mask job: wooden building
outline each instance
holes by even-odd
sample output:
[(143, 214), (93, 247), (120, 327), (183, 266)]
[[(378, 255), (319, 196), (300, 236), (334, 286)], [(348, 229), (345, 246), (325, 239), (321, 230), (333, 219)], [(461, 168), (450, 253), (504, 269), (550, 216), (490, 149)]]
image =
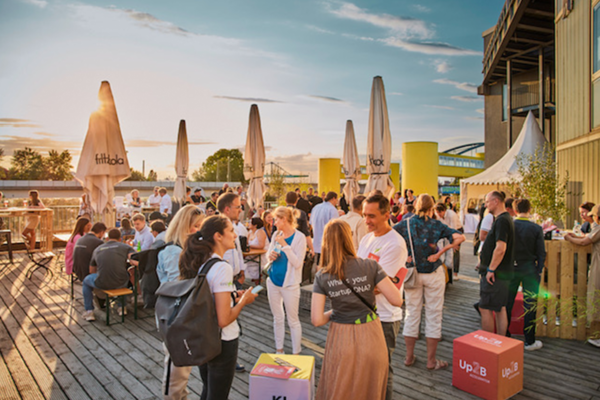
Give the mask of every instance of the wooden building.
[(569, 206), (572, 212), (566, 223), (570, 224), (577, 215), (577, 206), (584, 200), (600, 202), (599, 162), (600, 150), (600, 0), (507, 0), (496, 25), (484, 33), (483, 81), (478, 93), (485, 96), (485, 128), (486, 168), (496, 162), (514, 142), (528, 111), (533, 111), (547, 140), (555, 146), (559, 174), (562, 178), (568, 173), (570, 184)]

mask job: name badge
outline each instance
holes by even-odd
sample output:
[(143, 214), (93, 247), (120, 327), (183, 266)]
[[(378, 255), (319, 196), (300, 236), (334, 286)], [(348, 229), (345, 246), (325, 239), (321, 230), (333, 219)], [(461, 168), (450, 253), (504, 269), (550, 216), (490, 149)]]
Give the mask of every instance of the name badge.
[(380, 258), (381, 257), (372, 253), (369, 253), (368, 258), (369, 259), (371, 259), (377, 262), (379, 262)]

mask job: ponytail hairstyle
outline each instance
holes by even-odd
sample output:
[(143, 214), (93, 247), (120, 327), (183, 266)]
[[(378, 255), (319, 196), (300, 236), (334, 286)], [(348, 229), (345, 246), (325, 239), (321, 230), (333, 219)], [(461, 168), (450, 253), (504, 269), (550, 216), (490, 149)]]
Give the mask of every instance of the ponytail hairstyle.
[(351, 228), (347, 222), (337, 219), (333, 219), (327, 223), (324, 230), (323, 237), (321, 258), (320, 265), (324, 273), (327, 273), (341, 280), (345, 279), (344, 273), (347, 261), (356, 257), (356, 253), (353, 245)]
[(217, 233), (224, 234), (226, 230), (231, 223), (228, 218), (222, 215), (215, 215), (205, 219), (201, 228), (197, 233), (190, 235), (186, 242), (180, 257), (179, 262), (180, 279), (191, 279), (198, 275), (201, 267), (210, 257), (213, 253), (215, 245), (214, 235)]
[(273, 213), (275, 217), (286, 220), (290, 224), (293, 229), (296, 229), (297, 225), (297, 219), (299, 215), (299, 210), (284, 206), (280, 206), (275, 209)]
[(415, 206), (416, 211), (418, 216), (425, 218), (425, 220), (429, 219), (428, 215), (430, 211), (434, 206), (434, 202), (432, 197), (427, 194), (422, 194), (418, 196)]

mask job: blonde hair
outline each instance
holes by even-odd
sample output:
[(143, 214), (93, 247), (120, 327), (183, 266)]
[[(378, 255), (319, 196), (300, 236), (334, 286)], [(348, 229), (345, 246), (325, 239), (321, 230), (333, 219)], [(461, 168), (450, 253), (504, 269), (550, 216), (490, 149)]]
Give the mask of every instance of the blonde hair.
[(335, 219), (327, 223), (324, 230), (323, 236), (321, 258), (321, 267), (323, 272), (334, 276), (341, 280), (345, 279), (344, 274), (344, 268), (348, 260), (356, 258), (356, 254), (353, 243), (351, 228), (347, 222)]
[(297, 227), (297, 223), (296, 218), (297, 218), (296, 213), (297, 210), (284, 206), (278, 206), (273, 212), (273, 216), (278, 218), (287, 220), (287, 221), (294, 229)]
[(434, 203), (433, 199), (430, 195), (426, 194), (422, 194), (418, 196), (415, 206), (415, 210), (418, 216), (428, 219), (430, 210), (434, 207)]
[(205, 216), (195, 205), (186, 205), (177, 212), (168, 227), (165, 238), (166, 243), (171, 242), (183, 248), (190, 233), (190, 228), (195, 225), (200, 221), (204, 220)]

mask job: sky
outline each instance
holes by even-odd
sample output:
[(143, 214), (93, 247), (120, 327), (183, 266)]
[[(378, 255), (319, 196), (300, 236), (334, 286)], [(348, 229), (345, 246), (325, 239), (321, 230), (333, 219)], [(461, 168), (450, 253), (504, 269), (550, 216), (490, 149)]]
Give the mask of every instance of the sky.
[(481, 34), (496, 23), (504, 0), (426, 0), (419, 2), (404, 0), (341, 1), (323, 0), (240, 0), (218, 1), (194, 0), (126, 0), (113, 3), (103, 1), (35, 0), (0, 0), (0, 145), (5, 151), (3, 166), (8, 166), (13, 150), (29, 146), (43, 153), (51, 149), (72, 151), (76, 169), (91, 113), (98, 107), (97, 94), (103, 79), (111, 84), (130, 165), (135, 169), (156, 170), (161, 178), (175, 178), (175, 145), (180, 119), (186, 120), (190, 152), (190, 171), (197, 169), (206, 158), (222, 147), (244, 149), (251, 103), (259, 104), (267, 161), (279, 163), (287, 172), (308, 174), (315, 182), (319, 158), (342, 157), (346, 120), (353, 121), (361, 162), (365, 163), (371, 86), (374, 76), (382, 76), (385, 87), (392, 138), (392, 162), (400, 162), (403, 141), (439, 141), (439, 150), (484, 140), (483, 98), (475, 93), (481, 81), (483, 40)]

